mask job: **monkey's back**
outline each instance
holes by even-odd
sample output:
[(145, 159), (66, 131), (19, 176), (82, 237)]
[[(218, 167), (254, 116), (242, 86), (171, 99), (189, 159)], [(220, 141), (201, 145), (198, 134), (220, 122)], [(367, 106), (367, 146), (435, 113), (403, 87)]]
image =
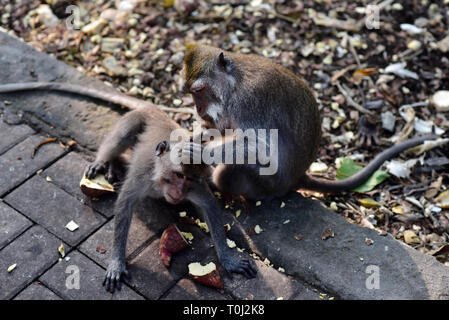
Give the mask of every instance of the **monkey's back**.
[(246, 114), (253, 119), (245, 121), (256, 127), (263, 127), (267, 129), (279, 129), (279, 158), (285, 169), (282, 173), (284, 181), (289, 181), (292, 186), (296, 184), (316, 158), (321, 138), (321, 119), (317, 103), (311, 90), (303, 79), (284, 67), (267, 59), (252, 55), (231, 54), (230, 56), (241, 76), (243, 85), (238, 88), (239, 92), (235, 96), (242, 97), (239, 103), (243, 103), (247, 109)]

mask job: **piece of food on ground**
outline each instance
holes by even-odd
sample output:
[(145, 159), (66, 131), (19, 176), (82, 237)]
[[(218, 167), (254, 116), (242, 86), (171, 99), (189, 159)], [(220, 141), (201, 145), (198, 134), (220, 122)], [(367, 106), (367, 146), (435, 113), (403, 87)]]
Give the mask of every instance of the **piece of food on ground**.
[(189, 276), (195, 281), (204, 285), (219, 288), (223, 288), (223, 283), (217, 268), (215, 264), (211, 262), (204, 266), (198, 262), (188, 264), (189, 272)]
[(92, 198), (97, 198), (105, 194), (110, 194), (115, 192), (113, 187), (106, 179), (103, 175), (97, 175), (94, 179), (90, 180), (84, 175), (80, 182), (80, 188), (83, 193), (88, 196)]
[(161, 257), (163, 263), (166, 267), (170, 266), (172, 254), (177, 252), (183, 249), (188, 246), (188, 242), (180, 231), (175, 224), (171, 224), (163, 233), (161, 239), (159, 249), (159, 253)]

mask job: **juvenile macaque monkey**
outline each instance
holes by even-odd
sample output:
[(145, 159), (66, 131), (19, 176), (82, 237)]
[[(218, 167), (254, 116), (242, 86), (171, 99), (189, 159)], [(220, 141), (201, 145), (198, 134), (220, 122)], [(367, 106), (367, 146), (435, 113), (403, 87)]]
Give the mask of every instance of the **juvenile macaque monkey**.
[[(387, 160), (407, 149), (418, 145), (427, 140), (433, 140), (437, 137), (433, 135), (414, 138), (395, 145), (381, 153), (364, 169), (352, 177), (339, 181), (331, 181), (310, 176), (305, 172), (316, 158), (321, 136), (321, 121), (317, 104), (311, 91), (302, 79), (287, 69), (269, 60), (253, 55), (246, 55), (228, 52), (213, 47), (193, 44), (188, 46), (184, 59), (183, 77), (184, 81), (184, 90), (193, 96), (198, 114), (205, 122), (207, 128), (217, 128), (224, 136), (226, 129), (278, 129), (277, 151), (279, 155), (276, 166), (277, 172), (271, 175), (259, 175), (261, 164), (226, 164), (218, 162), (213, 174), (213, 182), (220, 191), (230, 194), (242, 195), (248, 199), (260, 199), (276, 196), (281, 196), (293, 189), (303, 188), (325, 192), (340, 192), (355, 188), (367, 179)], [(221, 145), (214, 142), (212, 149), (223, 148), (234, 143), (233, 138), (228, 136), (223, 138)], [(193, 154), (202, 150), (197, 144), (188, 143), (183, 147), (185, 152)], [(244, 145), (246, 155), (256, 152), (254, 147)], [(270, 145), (267, 139), (265, 145)]]
[(170, 137), (173, 130), (180, 129), (179, 125), (158, 108), (154, 107), (131, 111), (121, 118), (113, 130), (105, 139), (100, 147), (95, 161), (89, 165), (86, 171), (86, 177), (92, 178), (99, 173), (106, 173), (109, 181), (115, 183), (117, 175), (114, 165), (128, 148), (133, 148), (131, 159), (124, 182), (121, 186), (114, 210), (115, 215), (114, 241), (111, 261), (108, 267), (104, 282), (107, 290), (113, 292), (116, 286), (120, 290), (122, 275), (128, 275), (125, 263), (125, 252), (128, 232), (134, 207), (136, 203), (148, 197), (155, 199), (164, 198), (168, 203), (176, 204), (184, 200), (191, 202), (204, 217), (209, 227), (219, 260), (223, 267), (229, 272), (241, 273), (248, 277), (255, 277), (255, 270), (249, 261), (236, 258), (226, 244), (226, 239), (221, 218), (221, 209), (207, 183), (210, 176), (210, 167), (202, 165), (190, 165), (178, 164), (170, 158), (171, 148), (176, 148), (180, 141), (170, 141)]
[(150, 199), (165, 199), (168, 203), (176, 204), (182, 201), (190, 201), (204, 218), (209, 228), (218, 258), (224, 269), (229, 273), (233, 272), (240, 273), (250, 278), (255, 276), (256, 271), (250, 262), (234, 256), (227, 244), (221, 216), (221, 209), (208, 184), (211, 174), (211, 167), (203, 165), (186, 165), (171, 161), (170, 154), (171, 150), (182, 147), (179, 134), (177, 140), (170, 141), (172, 131), (183, 129), (162, 110), (173, 110), (169, 107), (162, 108), (151, 103), (134, 98), (118, 92), (101, 90), (64, 83), (37, 83), (19, 83), (0, 85), (0, 93), (21, 91), (48, 90), (73, 93), (125, 106), (132, 110), (120, 119), (113, 130), (105, 138), (100, 147), (95, 160), (86, 170), (86, 176), (91, 179), (103, 172), (109, 182), (116, 185), (124, 173), (122, 156), (127, 150), (132, 149), (130, 162), (126, 171), (124, 181), (120, 181), (119, 195), (114, 207), (115, 217), (114, 238), (112, 255), (104, 281), (107, 290), (113, 292), (116, 288), (120, 289), (122, 276), (128, 275), (125, 260), (126, 245), (133, 209), (139, 201)]

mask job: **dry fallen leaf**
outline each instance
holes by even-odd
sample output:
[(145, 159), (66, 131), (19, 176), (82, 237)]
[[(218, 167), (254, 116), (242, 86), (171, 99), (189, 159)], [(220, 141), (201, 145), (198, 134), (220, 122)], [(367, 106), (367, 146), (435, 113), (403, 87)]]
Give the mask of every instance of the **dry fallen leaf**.
[(102, 254), (106, 253), (107, 249), (102, 246), (97, 246), (96, 249), (96, 251), (100, 253), (101, 254)]
[(406, 230), (403, 235), (404, 237), (404, 241), (408, 244), (419, 244), (420, 242), (419, 238), (414, 232), (410, 230)]
[(65, 227), (69, 230), (73, 232), (74, 231), (78, 229), (79, 227), (72, 219)]
[(371, 208), (378, 207), (381, 205), (373, 199), (366, 198), (364, 199), (360, 199), (358, 200), (361, 205), (367, 208)]
[(394, 207), (390, 210), (393, 212), (397, 214), (404, 214), (404, 212), (403, 208), (399, 205)]
[(438, 196), (434, 199), (438, 202), (438, 206), (444, 209), (449, 209), (449, 190), (447, 190), (443, 192)]
[(321, 235), (321, 239), (324, 240), (326, 240), (331, 237), (333, 238), (335, 235), (333, 231), (331, 230), (333, 229), (327, 228)]
[(12, 272), (17, 266), (17, 264), (12, 264), (14, 265), (9, 266), (7, 270), (8, 272)]
[(227, 237), (226, 241), (229, 248), (234, 248), (236, 247), (236, 243), (228, 238)]
[(63, 259), (65, 256), (65, 249), (63, 244), (62, 244), (58, 247), (58, 251)]
[(355, 84), (360, 84), (362, 79), (365, 77), (366, 77), (377, 71), (377, 68), (367, 68), (363, 69), (359, 69), (353, 72), (352, 79)]

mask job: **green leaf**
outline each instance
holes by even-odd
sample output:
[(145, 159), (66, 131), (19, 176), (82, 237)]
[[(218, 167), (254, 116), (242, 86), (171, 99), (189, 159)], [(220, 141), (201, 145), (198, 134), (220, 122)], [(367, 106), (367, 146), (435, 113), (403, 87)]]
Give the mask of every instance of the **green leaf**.
[[(340, 168), (338, 169), (336, 174), (337, 180), (341, 180), (350, 177), (358, 172), (364, 168), (356, 164), (353, 160), (346, 158), (340, 158)], [(353, 191), (362, 193), (371, 191), (376, 186), (381, 183), (390, 176), (387, 172), (381, 170), (377, 170), (373, 175), (362, 184), (351, 191)]]

